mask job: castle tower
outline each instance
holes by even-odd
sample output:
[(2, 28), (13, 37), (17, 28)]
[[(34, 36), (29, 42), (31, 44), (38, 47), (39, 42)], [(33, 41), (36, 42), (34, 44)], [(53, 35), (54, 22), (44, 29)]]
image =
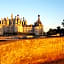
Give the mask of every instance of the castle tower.
[(36, 23), (35, 21), (35, 26), (43, 25), (42, 24), (40, 20), (40, 15), (38, 15), (38, 19)]
[(1, 24), (3, 24), (3, 19), (1, 17)]
[(15, 24), (19, 24), (17, 22), (17, 16), (15, 16)]
[(25, 25), (27, 25), (27, 20), (25, 20)]
[(13, 14), (11, 14), (11, 24), (13, 24)]
[(13, 20), (13, 14), (11, 14), (11, 20)]
[(9, 18), (7, 16), (7, 26), (9, 26)]
[(18, 23), (19, 25), (21, 21), (19, 20), (21, 19), (18, 19)]
[(40, 15), (38, 15), (38, 22), (40, 22)]
[(20, 24), (21, 20), (20, 22), (19, 13), (17, 16), (17, 23)]
[(38, 19), (36, 23), (35, 21), (34, 27), (35, 25), (34, 30), (35, 35), (43, 35), (43, 25), (40, 20), (40, 15), (38, 15)]
[(5, 25), (7, 25), (7, 20), (8, 19), (4, 18), (3, 23)]
[(23, 18), (22, 25), (27, 25), (27, 20), (25, 20), (24, 16)]
[(19, 14), (17, 14), (17, 19), (19, 19)]
[(21, 17), (20, 23), (22, 26), (22, 19)]
[(26, 24), (25, 23), (24, 16), (23, 18), (22, 25)]

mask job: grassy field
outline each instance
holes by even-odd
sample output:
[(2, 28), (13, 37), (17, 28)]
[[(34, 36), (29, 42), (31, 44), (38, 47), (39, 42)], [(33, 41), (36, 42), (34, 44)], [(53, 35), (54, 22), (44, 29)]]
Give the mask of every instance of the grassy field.
[(12, 40), (6, 41), (1, 41), (0, 44), (0, 63), (3, 64), (64, 64), (64, 37), (56, 37), (52, 38), (44, 38), (32, 39), (28, 39), (14, 40), (10, 41)]

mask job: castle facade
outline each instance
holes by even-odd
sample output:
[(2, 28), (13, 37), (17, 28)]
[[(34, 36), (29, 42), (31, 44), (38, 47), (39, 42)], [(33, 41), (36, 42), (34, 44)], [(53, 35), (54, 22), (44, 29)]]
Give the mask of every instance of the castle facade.
[(20, 20), (19, 15), (15, 16), (15, 18), (13, 18), (13, 14), (11, 14), (11, 19), (7, 18), (9, 17), (2, 19), (4, 18), (1, 18), (0, 23), (0, 35), (13, 34), (30, 34), (39, 35), (43, 35), (43, 26), (40, 20), (40, 15), (38, 15), (38, 19), (34, 24), (33, 26), (33, 24), (29, 25), (27, 24), (27, 20), (24, 19), (24, 16), (22, 21), (22, 17)]

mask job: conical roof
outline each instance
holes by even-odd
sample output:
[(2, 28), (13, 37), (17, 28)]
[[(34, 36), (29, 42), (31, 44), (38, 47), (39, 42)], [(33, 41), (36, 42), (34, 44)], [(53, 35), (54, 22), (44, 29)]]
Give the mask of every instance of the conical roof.
[(41, 21), (40, 20), (40, 15), (38, 15), (38, 19), (35, 23), (34, 25), (37, 26), (42, 25)]

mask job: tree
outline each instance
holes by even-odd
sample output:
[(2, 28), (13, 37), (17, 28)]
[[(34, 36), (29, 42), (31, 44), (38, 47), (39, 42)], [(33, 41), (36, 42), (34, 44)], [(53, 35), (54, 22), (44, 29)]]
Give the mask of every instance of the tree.
[(57, 28), (57, 33), (59, 33), (60, 35), (61, 29), (59, 25)]
[(62, 24), (64, 28), (64, 18)]
[(47, 33), (47, 35), (55, 35), (56, 33), (56, 29), (51, 29), (51, 27)]

